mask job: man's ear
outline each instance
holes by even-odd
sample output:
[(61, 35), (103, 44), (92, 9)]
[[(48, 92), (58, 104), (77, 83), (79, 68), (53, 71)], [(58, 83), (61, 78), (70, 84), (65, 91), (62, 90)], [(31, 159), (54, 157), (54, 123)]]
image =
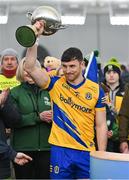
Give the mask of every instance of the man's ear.
[(84, 68), (85, 65), (85, 63), (84, 59), (81, 63), (81, 64)]

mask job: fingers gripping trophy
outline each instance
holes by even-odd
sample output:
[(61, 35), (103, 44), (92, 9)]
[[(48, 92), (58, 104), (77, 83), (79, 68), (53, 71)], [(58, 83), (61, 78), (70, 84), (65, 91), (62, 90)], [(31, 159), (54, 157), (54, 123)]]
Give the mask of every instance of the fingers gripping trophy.
[[(17, 28), (15, 35), (18, 42), (18, 43), (24, 47), (32, 47), (35, 43), (40, 30), (42, 29), (42, 35), (47, 36), (51, 35), (57, 32), (58, 30), (66, 28), (61, 22), (61, 17), (59, 13), (52, 7), (48, 6), (41, 6), (39, 7), (33, 11), (33, 13), (28, 12), (27, 15), (31, 22), (31, 25), (19, 26), (21, 27)], [(44, 24), (44, 28), (41, 28), (39, 27), (43, 25), (41, 24)], [(40, 24), (37, 23), (39, 22)]]

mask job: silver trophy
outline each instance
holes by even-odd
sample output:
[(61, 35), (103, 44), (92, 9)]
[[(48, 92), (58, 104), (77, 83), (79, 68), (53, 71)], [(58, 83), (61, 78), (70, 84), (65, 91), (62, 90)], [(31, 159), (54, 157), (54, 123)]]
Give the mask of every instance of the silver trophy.
[(34, 25), (37, 20), (43, 20), (45, 24), (44, 30), (42, 34), (43, 35), (48, 36), (53, 34), (57, 32), (58, 30), (66, 28), (66, 26), (62, 25), (61, 21), (61, 17), (59, 13), (52, 7), (48, 6), (40, 6), (32, 13), (28, 12), (27, 15), (31, 22), (31, 25), (20, 26), (16, 31), (16, 38), (19, 43), (20, 44), (25, 47), (29, 47), (33, 46), (36, 40), (38, 33), (36, 27)]

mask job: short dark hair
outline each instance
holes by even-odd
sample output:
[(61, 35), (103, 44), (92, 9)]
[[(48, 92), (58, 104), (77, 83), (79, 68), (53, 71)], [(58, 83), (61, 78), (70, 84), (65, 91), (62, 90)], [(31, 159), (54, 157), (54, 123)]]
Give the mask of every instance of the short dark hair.
[(63, 52), (61, 59), (62, 62), (69, 62), (69, 61), (77, 59), (79, 61), (83, 61), (83, 55), (80, 49), (74, 47), (70, 47), (72, 48), (69, 48)]

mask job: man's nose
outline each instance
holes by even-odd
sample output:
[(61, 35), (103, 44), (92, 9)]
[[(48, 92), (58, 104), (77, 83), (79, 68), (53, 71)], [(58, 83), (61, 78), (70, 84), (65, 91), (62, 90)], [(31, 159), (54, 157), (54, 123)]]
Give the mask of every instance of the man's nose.
[(8, 59), (8, 64), (12, 64), (12, 60), (10, 59)]
[(67, 67), (66, 71), (68, 74), (71, 70), (69, 67)]
[(114, 74), (113, 70), (112, 72), (111, 70), (110, 75), (113, 76)]

